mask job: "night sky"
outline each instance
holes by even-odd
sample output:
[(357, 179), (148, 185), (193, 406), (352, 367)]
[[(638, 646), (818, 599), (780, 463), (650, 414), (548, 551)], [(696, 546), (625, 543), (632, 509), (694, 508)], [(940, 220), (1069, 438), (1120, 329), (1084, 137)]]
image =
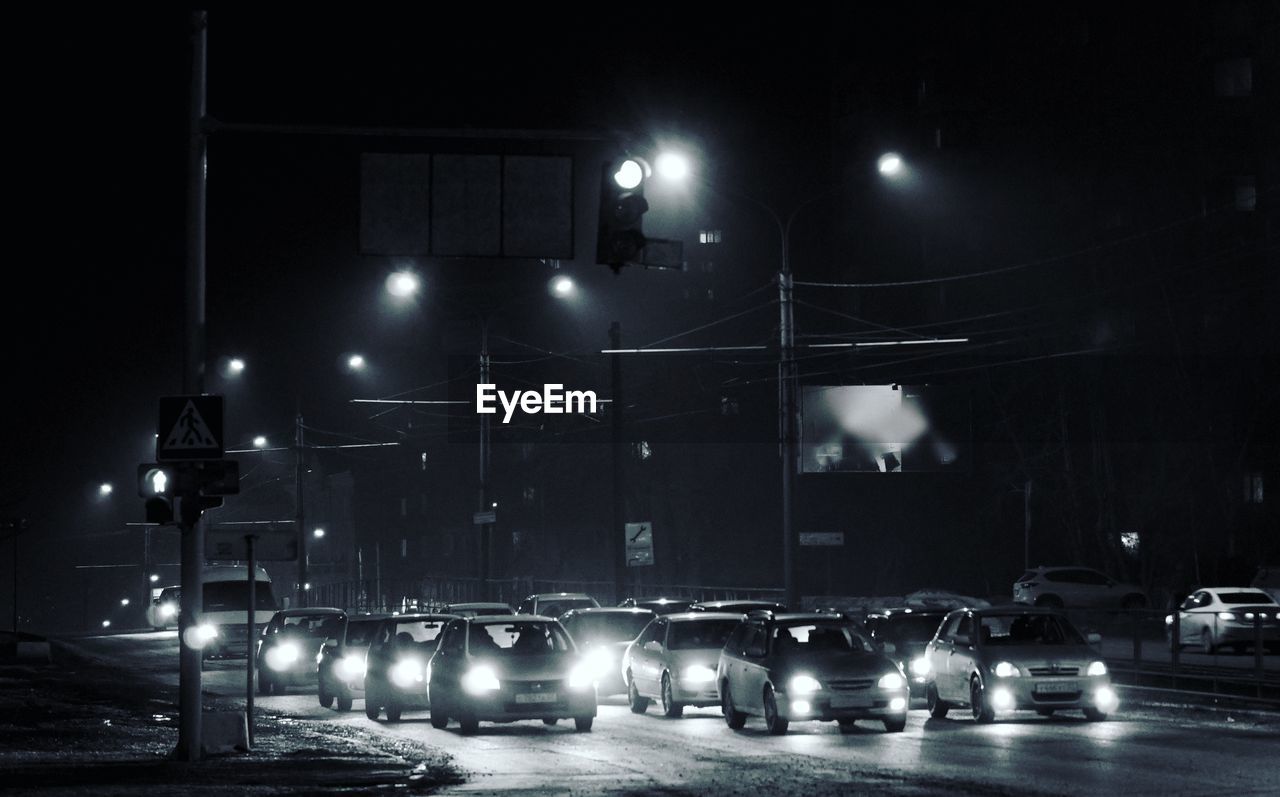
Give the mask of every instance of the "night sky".
[[(1149, 136), (1116, 136), (1128, 142), (1179, 138), (1176, 94), (1160, 98), (1162, 39), (1157, 29), (1129, 52), (1134, 68), (1113, 77), (1079, 72), (1052, 48), (1069, 48), (1093, 12), (1004, 13), (992, 8), (943, 13), (939, 3), (869, 9), (861, 18), (822, 2), (757, 13), (718, 2), (564, 11), (505, 5), (413, 11), (268, 11), (216, 7), (209, 14), (209, 110), (219, 120), (238, 123), (631, 131), (647, 142), (671, 135), (698, 143), (716, 180), (743, 186), (789, 209), (853, 160), (903, 137), (926, 52), (972, 50), (963, 76), (976, 82), (990, 72), (988, 40), (1026, 41), (998, 52), (1024, 59), (1007, 82), (976, 95), (977, 110), (1004, 138), (957, 139), (967, 159), (937, 160), (938, 193), (902, 215), (903, 197), (869, 194), (847, 206), (876, 218), (856, 233), (824, 232), (797, 246), (797, 266), (821, 277), (842, 273), (845, 261), (824, 257), (822, 246), (848, 242), (861, 277), (926, 274), (1019, 262), (1098, 243), (1074, 226), (1088, 186), (1068, 184), (1097, 163), (1134, 164), (1134, 150), (1107, 151), (1105, 122), (1093, 149), (1074, 133), (1041, 140), (1058, 113), (1112, 118), (1125, 127), (1126, 90), (1154, 85)], [(181, 391), (188, 45), (186, 10), (99, 9), (22, 13), (9, 30), (29, 45), (12, 73), (10, 152), (19, 175), (2, 313), (9, 365), (4, 416), (0, 515), (28, 517), (23, 588), (71, 583), (70, 563), (131, 562), (140, 543), (122, 524), (142, 519), (133, 467), (149, 458), (156, 397)], [(208, 390), (228, 395), (228, 447), (244, 447), (255, 433), (284, 444), (298, 408), (316, 425), (372, 440), (382, 433), (346, 402), (352, 398), (390, 395), (426, 384), (441, 375), (415, 365), (427, 354), (474, 352), (468, 316), (429, 302), (410, 315), (386, 312), (381, 282), (396, 262), (358, 254), (358, 153), (405, 146), (400, 142), (228, 133), (215, 135), (209, 146)], [(512, 336), (547, 349), (585, 353), (604, 347), (609, 320), (620, 319), (631, 345), (646, 343), (735, 311), (731, 305), (694, 306), (679, 299), (708, 288), (703, 275), (629, 271), (617, 278), (584, 251), (567, 268), (591, 300), (572, 313), (512, 312)], [(538, 263), (418, 263), (449, 299), (522, 297), (541, 288), (551, 273)], [(746, 294), (765, 285), (776, 268), (774, 232), (763, 217), (755, 238), (713, 278), (722, 297)], [(697, 343), (759, 343), (773, 335), (769, 312)], [(836, 155), (832, 120), (845, 102), (867, 110), (859, 138)], [(1143, 24), (1137, 11), (1092, 27), (1095, 46), (1112, 46)], [(341, 370), (341, 357), (362, 351), (375, 366), (358, 380)], [(249, 367), (236, 383), (217, 375), (220, 357), (244, 356)], [(896, 322), (918, 312), (908, 301), (891, 300), (878, 311)], [(1059, 207), (1040, 191), (1046, 172), (1073, 201)], [(1027, 87), (1060, 75), (1051, 102)], [(916, 132), (898, 145), (909, 153), (928, 149)], [(1075, 342), (1058, 338), (1039, 351), (1068, 350)], [(687, 232), (703, 219), (671, 213)], [(1022, 297), (1043, 302), (1048, 279)], [(96, 494), (103, 480), (117, 488), (107, 501)], [(883, 232), (884, 243), (867, 245), (868, 230)], [(1176, 4), (1175, 18), (1186, 19), (1193, 7)], [(920, 255), (922, 237), (938, 248)]]

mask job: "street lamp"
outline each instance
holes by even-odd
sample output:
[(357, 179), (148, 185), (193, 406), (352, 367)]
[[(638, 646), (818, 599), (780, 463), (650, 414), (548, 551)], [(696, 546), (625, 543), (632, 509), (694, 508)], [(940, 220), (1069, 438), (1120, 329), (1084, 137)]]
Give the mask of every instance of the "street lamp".
[(130, 599), (128, 598), (122, 598), (120, 603), (122, 607), (127, 607), (130, 603)]
[(320, 539), (324, 537), (326, 532), (323, 528), (318, 527), (313, 530), (313, 535), (316, 539)]
[(549, 284), (551, 293), (558, 298), (567, 298), (573, 295), (576, 290), (576, 286), (574, 282), (570, 277), (563, 275), (559, 275), (552, 278)]
[(406, 299), (416, 294), (420, 286), (420, 279), (410, 271), (397, 271), (388, 276), (386, 283), (386, 290), (393, 296), (400, 299)]
[(880, 174), (886, 177), (895, 177), (899, 175), (903, 172), (903, 162), (901, 157), (897, 153), (889, 152), (880, 156), (877, 162), (877, 168)]
[(685, 179), (689, 175), (690, 167), (688, 158), (682, 154), (675, 152), (663, 152), (655, 159), (655, 167), (658, 175), (667, 180), (678, 181)]
[(228, 363), (227, 369), (230, 375), (237, 375), (243, 372), (246, 366), (244, 359), (238, 358), (232, 358)]
[(254, 438), (252, 442), (254, 447), (259, 449), (267, 447), (267, 439), (263, 436), (259, 435)]
[(352, 371), (360, 371), (364, 369), (367, 363), (362, 355), (358, 354), (352, 354), (347, 359), (347, 367)]
[(99, 495), (105, 497), (111, 495), (113, 491), (113, 485), (109, 483), (102, 483), (99, 487)]
[(149, 576), (150, 583), (155, 583), (159, 581), (159, 575), (154, 573)]

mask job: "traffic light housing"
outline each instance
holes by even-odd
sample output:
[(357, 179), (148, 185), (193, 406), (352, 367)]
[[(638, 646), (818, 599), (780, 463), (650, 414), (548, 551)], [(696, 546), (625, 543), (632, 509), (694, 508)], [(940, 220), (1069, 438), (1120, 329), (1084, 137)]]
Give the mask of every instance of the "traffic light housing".
[(173, 500), (177, 490), (176, 468), (155, 463), (146, 463), (138, 466), (138, 494), (145, 499), (145, 523), (169, 524), (174, 522), (174, 509)]
[(168, 524), (174, 522), (174, 499), (179, 497), (197, 507), (198, 511), (223, 506), (222, 496), (239, 493), (239, 463), (234, 460), (212, 460), (175, 463), (145, 463), (138, 466), (138, 492), (146, 501), (146, 523)]
[(597, 263), (608, 265), (617, 273), (622, 266), (640, 261), (646, 241), (642, 226), (643, 215), (650, 208), (644, 196), (644, 184), (650, 172), (648, 165), (641, 159), (633, 157), (622, 157), (605, 162), (602, 169), (597, 246)]

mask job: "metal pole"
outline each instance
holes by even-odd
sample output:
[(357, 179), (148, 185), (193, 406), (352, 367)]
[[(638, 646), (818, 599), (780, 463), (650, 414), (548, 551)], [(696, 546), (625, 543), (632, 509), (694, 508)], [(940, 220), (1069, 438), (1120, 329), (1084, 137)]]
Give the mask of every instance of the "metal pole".
[(152, 602), (151, 595), (152, 590), (150, 578), (151, 572), (150, 539), (151, 527), (143, 526), (143, 535), (142, 579), (143, 593), (143, 600), (141, 605), (143, 614), (143, 622), (146, 622), (146, 614)]
[(796, 577), (795, 546), (796, 541), (793, 526), (795, 475), (795, 464), (797, 459), (794, 342), (792, 295), (792, 277), (787, 256), (787, 240), (784, 232), (783, 247), (783, 268), (778, 277), (780, 310), (779, 416), (782, 462), (782, 533), (783, 539), (784, 601), (789, 608), (797, 610), (800, 602)]
[[(623, 408), (621, 357), (618, 353), (611, 356), (611, 388), (610, 393), (611, 429), (612, 499), (612, 519), (609, 542), (606, 547), (613, 561), (615, 605), (624, 600), (623, 590), (626, 582), (625, 515), (625, 498), (623, 438)], [(617, 350), (621, 348), (621, 337), (620, 322), (613, 321), (609, 330), (610, 349)]]
[(15, 530), (12, 540), (12, 560), (12, 628), (15, 638), (15, 646), (17, 643), (17, 637), (19, 617), (18, 608), (18, 574), (19, 570), (18, 565), (18, 532)]
[(248, 561), (248, 603), (246, 628), (246, 716), (248, 742), (252, 750), (254, 732), (254, 708), (256, 651), (254, 646), (256, 618), (256, 560), (254, 542), (257, 535), (249, 534), (246, 538)]
[[(192, 11), (192, 52), (190, 96), (187, 217), (187, 244), (185, 278), (185, 340), (183, 370), (183, 392), (188, 395), (203, 393), (205, 346), (206, 191), (207, 141), (205, 130), (207, 111), (207, 10)], [(202, 756), (202, 650), (192, 644), (202, 611), (203, 531), (197, 498), (180, 498), (181, 568), (181, 607), (179, 621), (180, 677), (179, 682), (179, 737), (174, 757), (186, 761), (198, 761)]]
[(1030, 570), (1029, 547), (1030, 533), (1032, 517), (1031, 510), (1032, 482), (1029, 478), (1025, 481), (1023, 493), (1024, 493), (1024, 571)]
[[(480, 415), (479, 464), (479, 481), (478, 512), (488, 512), (492, 510), (489, 497), (490, 457), (490, 431), (489, 414)], [(479, 574), (482, 600), (489, 600), (490, 592), (490, 557), (492, 524), (486, 523), (482, 525), (479, 546)], [(490, 365), (487, 343), (487, 318), (482, 323), (482, 330), (480, 360), (480, 384), (488, 384), (490, 379), (489, 369)]]
[(305, 526), (304, 504), (303, 497), (304, 469), (303, 449), (304, 441), (303, 417), (300, 411), (296, 413), (295, 446), (296, 451), (295, 474), (296, 512), (295, 519), (298, 553), (298, 563), (296, 597), (296, 605), (300, 607), (307, 605), (305, 585), (309, 582), (309, 556)]

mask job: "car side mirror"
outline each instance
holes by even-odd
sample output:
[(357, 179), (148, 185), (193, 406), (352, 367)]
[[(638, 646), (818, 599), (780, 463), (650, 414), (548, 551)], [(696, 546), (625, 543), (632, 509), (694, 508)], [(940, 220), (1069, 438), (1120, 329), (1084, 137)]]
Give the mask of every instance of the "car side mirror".
[(1096, 632), (1091, 632), (1086, 635), (1086, 639), (1089, 645), (1097, 646), (1101, 644), (1102, 638), (1100, 634)]

